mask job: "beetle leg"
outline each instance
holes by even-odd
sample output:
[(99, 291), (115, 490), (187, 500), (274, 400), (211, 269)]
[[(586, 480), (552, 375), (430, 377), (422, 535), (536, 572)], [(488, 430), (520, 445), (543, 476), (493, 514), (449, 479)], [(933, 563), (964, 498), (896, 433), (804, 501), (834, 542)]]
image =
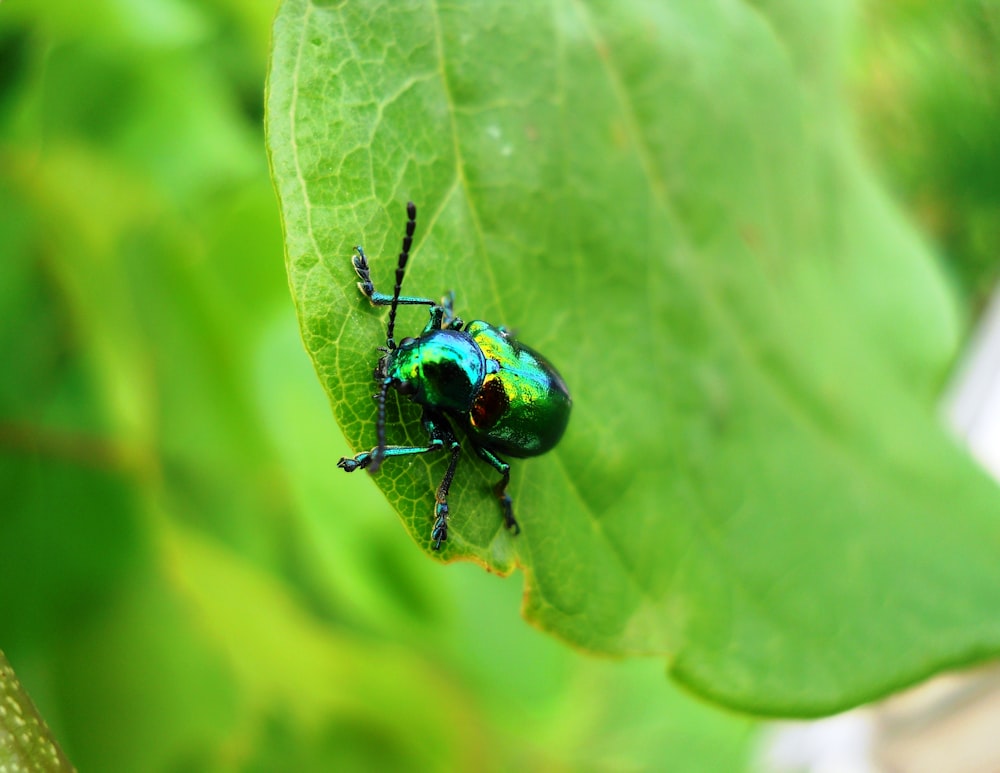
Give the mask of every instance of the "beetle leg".
[[(383, 448), (382, 458), (426, 453), (451, 447), (455, 439), (454, 434), (446, 419), (425, 409), (422, 418), (423, 425), (429, 436), (429, 444), (425, 446), (387, 446)], [(352, 458), (341, 458), (336, 466), (348, 472), (366, 468), (370, 465), (377, 450), (377, 446), (370, 451), (361, 453)]]
[(431, 533), (431, 538), (434, 550), (440, 550), (441, 544), (447, 540), (449, 510), (447, 498), (456, 470), (461, 448), (450, 423), (446, 417), (438, 413), (425, 409), (423, 420), (424, 425), (433, 441), (440, 442), (442, 448), (447, 448), (451, 450), (451, 458), (447, 470), (436, 492), (435, 519)]
[[(370, 276), (370, 268), (367, 257), (359, 244), (355, 249), (357, 254), (352, 256), (352, 264), (360, 280), (357, 284), (359, 289), (369, 300), (374, 306), (391, 306), (393, 295), (377, 292)], [(437, 305), (433, 299), (410, 296), (400, 296), (397, 301), (397, 305), (426, 305), (433, 306)]]
[(422, 333), (426, 334), (430, 332), (444, 329), (449, 330), (461, 330), (464, 324), (463, 320), (457, 317), (451, 316), (445, 308), (439, 305), (431, 306), (430, 313), (430, 318)]
[(511, 530), (516, 537), (520, 532), (520, 527), (513, 514), (512, 500), (506, 490), (510, 480), (510, 465), (488, 450), (477, 445), (475, 449), (480, 458), (489, 464), (503, 476), (493, 490), (500, 503), (504, 520), (505, 527)]
[(424, 334), (441, 329), (445, 311), (442, 306), (434, 304), (430, 309), (430, 318), (422, 333)]
[[(383, 458), (425, 453), (451, 447), (451, 459), (445, 475), (436, 492), (435, 518), (431, 534), (434, 550), (440, 550), (441, 544), (447, 540), (449, 508), (447, 502), (447, 497), (455, 472), (461, 449), (457, 440), (452, 437), (450, 443), (440, 438), (434, 438), (427, 447), (390, 446), (384, 449)], [(349, 472), (368, 467), (376, 449), (369, 452), (364, 452), (352, 458), (342, 458), (336, 466)]]
[(457, 440), (452, 437), (452, 456), (446, 473), (436, 492), (435, 520), (431, 535), (434, 550), (439, 550), (442, 543), (447, 540), (449, 510), (447, 502), (447, 497), (456, 469), (461, 449)]
[[(382, 449), (381, 460), (391, 457), (421, 454), (444, 449), (451, 450), (451, 458), (445, 474), (436, 492), (435, 519), (432, 529), (431, 537), (434, 550), (440, 550), (441, 544), (447, 540), (449, 510), (447, 498), (455, 473), (461, 449), (460, 445), (448, 420), (442, 415), (425, 409), (422, 422), (430, 437), (428, 446), (388, 446)], [(371, 464), (373, 457), (378, 449), (374, 447), (371, 451), (363, 452), (351, 458), (345, 457), (340, 459), (336, 466), (348, 472), (366, 468)]]
[[(432, 439), (431, 443), (426, 446), (388, 446), (383, 449), (382, 454), (383, 459), (390, 457), (425, 453), (442, 449), (445, 445), (444, 441)], [(349, 472), (366, 468), (370, 465), (377, 448), (373, 448), (371, 451), (363, 452), (351, 458), (345, 457), (338, 460), (337, 467)]]

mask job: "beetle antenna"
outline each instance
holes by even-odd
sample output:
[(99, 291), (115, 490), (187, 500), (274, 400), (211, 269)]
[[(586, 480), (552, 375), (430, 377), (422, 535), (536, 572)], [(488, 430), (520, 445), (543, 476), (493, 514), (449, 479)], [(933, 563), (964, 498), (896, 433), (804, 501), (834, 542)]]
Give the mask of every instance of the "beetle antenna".
[(406, 226), (406, 230), (398, 260), (395, 276), (396, 280), (390, 308), (387, 330), (387, 345), (389, 349), (395, 349), (396, 345), (393, 336), (397, 309), (407, 262), (416, 226), (416, 206), (411, 200), (407, 205), (408, 220)]
[(386, 436), (385, 432), (386, 416), (386, 401), (388, 389), (390, 385), (390, 379), (384, 379), (376, 397), (378, 409), (376, 426), (377, 434), (377, 444), (368, 467), (368, 473), (373, 474), (378, 471), (385, 453), (386, 447)]

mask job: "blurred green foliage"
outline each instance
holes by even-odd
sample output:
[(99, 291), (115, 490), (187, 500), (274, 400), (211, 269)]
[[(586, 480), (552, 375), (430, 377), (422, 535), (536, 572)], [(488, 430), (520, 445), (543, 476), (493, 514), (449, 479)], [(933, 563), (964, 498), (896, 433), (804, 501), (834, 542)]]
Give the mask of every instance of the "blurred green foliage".
[(959, 286), (975, 308), (982, 305), (1000, 277), (1000, 41), (1000, 4), (993, 0), (907, 0), (903, 2), (867, 2), (856, 74), (861, 123), (873, 153), (897, 192), (936, 241)]
[(658, 661), (621, 663), (585, 658), (526, 626), (518, 614), (521, 588), (468, 565), (440, 568), (416, 550), (375, 488), (337, 473), (335, 462), (347, 450), (300, 342), (283, 269), (280, 225), (263, 149), (262, 92), (273, 4), (230, 1), (53, 2), (0, 4), (0, 362), (0, 644), (70, 758), (82, 770), (594, 770), (669, 766), (684, 771), (741, 770), (753, 724), (697, 703), (666, 682)]

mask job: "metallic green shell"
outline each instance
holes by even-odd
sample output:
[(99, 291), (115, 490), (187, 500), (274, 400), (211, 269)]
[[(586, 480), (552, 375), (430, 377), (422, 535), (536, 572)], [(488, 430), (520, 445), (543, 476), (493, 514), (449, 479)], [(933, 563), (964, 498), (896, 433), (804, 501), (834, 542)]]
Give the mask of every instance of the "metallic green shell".
[(405, 386), (400, 390), (411, 396), (416, 403), (461, 415), (467, 414), (486, 374), (486, 361), (479, 347), (466, 333), (452, 330), (433, 330), (425, 333), (416, 339), (405, 339), (389, 356), (387, 376), (397, 379)]
[(475, 397), (468, 415), (468, 433), (482, 446), (511, 457), (528, 457), (541, 454), (551, 449), (561, 438), (567, 425), (572, 403), (567, 387), (554, 367), (540, 354), (510, 337), (501, 329), (482, 321), (472, 321), (465, 329), (485, 358), (486, 370), (482, 385)]
[(556, 370), (543, 356), (513, 339), (501, 329), (482, 321), (473, 321), (462, 331), (446, 329), (426, 331), (418, 338), (405, 340), (387, 356), (385, 375), (396, 381), (395, 386), (415, 402), (453, 415), (464, 421), (466, 429), (474, 441), (484, 448), (512, 457), (530, 457), (549, 451), (561, 438), (567, 425), (572, 404), (566, 385)]

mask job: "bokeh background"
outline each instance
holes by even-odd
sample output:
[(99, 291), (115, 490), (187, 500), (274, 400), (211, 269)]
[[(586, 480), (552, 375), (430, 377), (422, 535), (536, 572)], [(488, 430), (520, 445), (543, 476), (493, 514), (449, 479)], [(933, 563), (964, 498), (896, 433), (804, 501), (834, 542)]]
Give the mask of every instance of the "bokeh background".
[[(611, 770), (738, 771), (756, 768), (760, 743), (759, 724), (691, 698), (667, 681), (662, 660), (610, 661), (585, 657), (527, 626), (519, 617), (520, 578), (500, 580), (471, 565), (439, 566), (414, 547), (373, 485), (334, 468), (347, 448), (301, 345), (284, 273), (280, 222), (263, 147), (263, 94), (273, 2), (232, 0), (96, 0), (90, 2), (6, 0), (0, 10), (0, 645), (73, 762), (82, 770)], [(984, 0), (888, 0), (863, 4), (850, 74), (859, 131), (885, 179), (939, 249), (973, 322), (995, 285), (1000, 249), (1000, 5)]]

